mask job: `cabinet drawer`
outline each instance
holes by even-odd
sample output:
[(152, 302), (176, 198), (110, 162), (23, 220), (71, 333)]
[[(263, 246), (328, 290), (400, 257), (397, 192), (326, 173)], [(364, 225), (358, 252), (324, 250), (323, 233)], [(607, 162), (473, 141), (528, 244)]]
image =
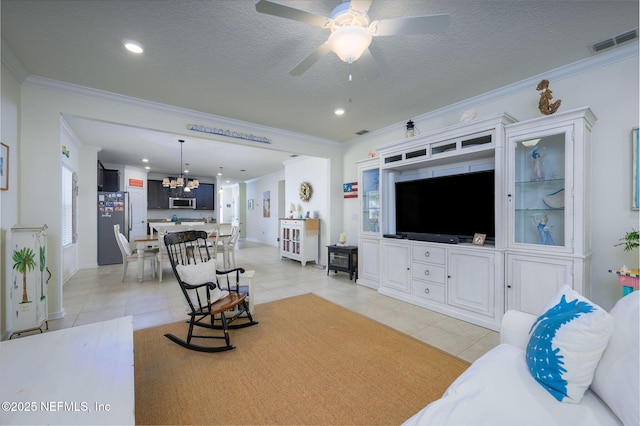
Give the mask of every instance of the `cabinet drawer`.
[(416, 279), (426, 280), (438, 283), (444, 284), (445, 272), (445, 268), (437, 265), (414, 262), (412, 264), (412, 277)]
[(430, 300), (435, 301), (441, 303), (445, 303), (445, 287), (440, 285), (413, 280), (412, 283), (412, 289), (413, 295), (421, 298)]
[(415, 245), (412, 248), (412, 259), (423, 262), (427, 262), (444, 265), (445, 261), (445, 248), (430, 247), (430, 246), (427, 247)]

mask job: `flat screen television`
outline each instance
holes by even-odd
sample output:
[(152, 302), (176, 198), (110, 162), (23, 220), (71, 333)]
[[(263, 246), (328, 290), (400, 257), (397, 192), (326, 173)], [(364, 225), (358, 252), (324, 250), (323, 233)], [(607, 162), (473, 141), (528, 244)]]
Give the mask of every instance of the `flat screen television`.
[(495, 174), (493, 170), (459, 174), (399, 182), (395, 183), (396, 201), (396, 234), (408, 234), (409, 238), (420, 239), (421, 236), (432, 235), (457, 237), (450, 241), (471, 241), (475, 233), (486, 234), (486, 240), (495, 240)]

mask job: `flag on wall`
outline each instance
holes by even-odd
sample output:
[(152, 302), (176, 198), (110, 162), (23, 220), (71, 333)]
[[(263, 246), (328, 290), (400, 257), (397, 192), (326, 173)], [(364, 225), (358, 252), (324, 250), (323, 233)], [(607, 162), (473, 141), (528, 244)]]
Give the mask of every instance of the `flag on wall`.
[(356, 182), (352, 182), (350, 183), (345, 183), (343, 184), (343, 188), (344, 198), (357, 198), (358, 196), (358, 183)]

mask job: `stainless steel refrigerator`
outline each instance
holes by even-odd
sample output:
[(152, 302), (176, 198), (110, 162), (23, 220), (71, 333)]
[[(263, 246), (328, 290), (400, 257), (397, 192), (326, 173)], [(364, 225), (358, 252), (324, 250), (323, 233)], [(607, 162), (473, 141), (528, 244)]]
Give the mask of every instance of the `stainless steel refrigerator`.
[(114, 230), (114, 225), (120, 225), (120, 231), (129, 239), (130, 221), (130, 211), (129, 196), (128, 192), (119, 191), (115, 192), (98, 192), (97, 213), (97, 223), (98, 265), (105, 265), (122, 263), (122, 256), (115, 237)]

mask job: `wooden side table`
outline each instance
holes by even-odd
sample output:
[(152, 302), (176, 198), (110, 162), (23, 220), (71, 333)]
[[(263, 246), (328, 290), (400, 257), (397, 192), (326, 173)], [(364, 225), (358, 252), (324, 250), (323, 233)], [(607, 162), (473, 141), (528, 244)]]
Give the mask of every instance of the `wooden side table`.
[(358, 278), (358, 266), (357, 262), (358, 250), (358, 246), (348, 246), (328, 245), (328, 257), (327, 276), (330, 270), (334, 270), (337, 274), (338, 271), (348, 272), (350, 276), (350, 280), (355, 276), (356, 281)]

